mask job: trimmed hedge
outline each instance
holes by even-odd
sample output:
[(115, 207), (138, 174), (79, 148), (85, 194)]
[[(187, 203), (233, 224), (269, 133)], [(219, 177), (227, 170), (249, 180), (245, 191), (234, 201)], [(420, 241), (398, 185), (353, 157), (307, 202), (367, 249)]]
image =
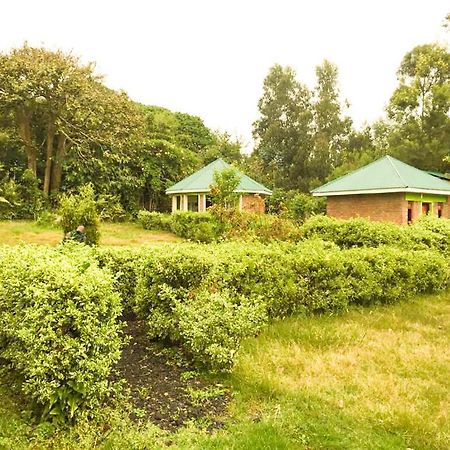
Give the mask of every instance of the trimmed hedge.
[(169, 214), (165, 214), (157, 212), (153, 212), (142, 210), (138, 212), (137, 219), (144, 229), (151, 230), (171, 231), (171, 218)]
[(207, 243), (235, 239), (255, 240), (268, 243), (275, 240), (286, 241), (298, 241), (302, 234), (294, 221), (277, 216), (244, 212), (214, 206), (204, 213), (188, 212), (177, 212), (172, 215), (146, 211), (139, 211), (138, 220), (145, 229), (170, 231), (179, 236), (194, 242)]
[(336, 243), (341, 248), (345, 249), (355, 247), (377, 247), (381, 245), (391, 245), (400, 247), (404, 249), (433, 249), (443, 253), (450, 253), (450, 220), (427, 217), (422, 217), (410, 226), (401, 226), (387, 222), (374, 222), (361, 218), (346, 220), (342, 220), (324, 216), (317, 216), (308, 220), (299, 228), (304, 239), (317, 238)]
[[(242, 337), (255, 335), (269, 318), (279, 318), (305, 312), (321, 312), (345, 309), (351, 304), (367, 305), (379, 302), (391, 303), (422, 292), (434, 292), (447, 286), (449, 268), (446, 259), (437, 252), (428, 250), (402, 250), (392, 247), (340, 249), (333, 243), (316, 240), (309, 240), (298, 244), (284, 243), (265, 245), (258, 243), (245, 244), (237, 242), (210, 245), (188, 244), (161, 247), (138, 254), (132, 269), (126, 269), (131, 276), (124, 279), (129, 293), (137, 284), (133, 308), (139, 317), (147, 321), (151, 337), (181, 343), (196, 360), (216, 369), (228, 369)], [(121, 257), (127, 265), (132, 260), (122, 248), (120, 258), (113, 248), (102, 257), (113, 259), (119, 268)]]
[(122, 341), (120, 334), (121, 326), (116, 319), (121, 313), (120, 297), (113, 289), (112, 278), (108, 270), (100, 269), (91, 249), (86, 247), (68, 244), (62, 248), (52, 249), (41, 246), (0, 247), (0, 357), (11, 374), (16, 375), (22, 392), (34, 403), (37, 410), (44, 418), (73, 419), (81, 412), (95, 408), (108, 395), (110, 388), (108, 377), (112, 367), (119, 360)]

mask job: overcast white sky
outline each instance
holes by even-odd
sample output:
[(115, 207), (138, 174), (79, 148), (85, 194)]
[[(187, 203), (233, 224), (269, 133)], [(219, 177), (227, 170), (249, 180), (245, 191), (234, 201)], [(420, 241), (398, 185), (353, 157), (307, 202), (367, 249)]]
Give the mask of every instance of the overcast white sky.
[(98, 72), (106, 75), (106, 84), (113, 88), (125, 90), (134, 100), (200, 116), (208, 126), (243, 138), (250, 148), (252, 123), (257, 117), (257, 103), (262, 93), (262, 83), (270, 67), (276, 63), (293, 66), (300, 80), (313, 87), (315, 67), (326, 58), (338, 65), (342, 97), (349, 100), (351, 106), (348, 112), (357, 126), (379, 118), (396, 84), (396, 71), (404, 54), (416, 45), (436, 41), (448, 45), (449, 34), (442, 27), (443, 18), (450, 12), (449, 0), (339, 0), (274, 0), (270, 1), (220, 0), (130, 0), (126, 1), (82, 0), (73, 1), (53, 0), (2, 1), (2, 25), (0, 29), (0, 51), (4, 52), (22, 45), (26, 39), (30, 45), (42, 45), (48, 48), (72, 51), (84, 61), (96, 61)]

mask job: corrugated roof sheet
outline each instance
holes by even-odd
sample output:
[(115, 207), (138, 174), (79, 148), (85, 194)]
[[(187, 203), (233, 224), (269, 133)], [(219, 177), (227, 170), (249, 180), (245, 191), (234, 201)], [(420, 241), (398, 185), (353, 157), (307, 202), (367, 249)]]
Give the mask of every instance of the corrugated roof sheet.
[(385, 156), (357, 170), (317, 188), (312, 191), (313, 195), (318, 196), (358, 193), (391, 192), (414, 191), (436, 193), (450, 194), (450, 182), (446, 181), (400, 161), (390, 156)]
[[(214, 181), (214, 173), (231, 167), (233, 167), (221, 159), (217, 159), (193, 174), (183, 179), (166, 190), (166, 194), (171, 194), (197, 192), (210, 192), (210, 187)], [(271, 195), (273, 191), (271, 191), (263, 185), (257, 182), (241, 172), (237, 171), (237, 173), (240, 177), (240, 182), (235, 192), (252, 193), (258, 193), (267, 195)]]

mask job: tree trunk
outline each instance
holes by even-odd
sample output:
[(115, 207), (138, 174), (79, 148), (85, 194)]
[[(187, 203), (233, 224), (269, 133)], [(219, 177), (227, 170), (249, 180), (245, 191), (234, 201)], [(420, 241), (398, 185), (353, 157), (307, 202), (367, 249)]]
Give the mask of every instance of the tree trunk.
[(37, 175), (37, 150), (32, 141), (31, 118), (32, 113), (21, 111), (18, 115), (18, 121), (19, 135), (25, 147), (26, 153), (27, 154), (28, 168), (32, 171), (35, 176)]
[(46, 160), (45, 169), (43, 190), (44, 196), (48, 196), (50, 191), (51, 177), (52, 166), (53, 154), (53, 149), (55, 133), (54, 126), (53, 124), (49, 124), (47, 129), (46, 150)]
[(55, 157), (52, 165), (51, 188), (51, 192), (55, 193), (59, 192), (61, 186), (62, 174), (62, 164), (64, 160), (66, 152), (66, 144), (67, 140), (65, 136), (60, 133), (57, 137), (58, 142), (57, 145)]

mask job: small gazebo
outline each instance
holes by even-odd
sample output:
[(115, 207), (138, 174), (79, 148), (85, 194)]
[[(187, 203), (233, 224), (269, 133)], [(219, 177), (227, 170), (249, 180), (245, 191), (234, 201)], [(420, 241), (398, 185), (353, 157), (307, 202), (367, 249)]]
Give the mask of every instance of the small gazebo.
[[(212, 204), (210, 196), (211, 186), (214, 182), (214, 174), (232, 167), (220, 158), (211, 163), (167, 189), (166, 194), (172, 198), (172, 212), (181, 211), (186, 211), (203, 212)], [(239, 171), (235, 171), (240, 178), (239, 184), (235, 191), (239, 196), (239, 210), (264, 213), (265, 209), (265, 197), (272, 195), (272, 191)]]

